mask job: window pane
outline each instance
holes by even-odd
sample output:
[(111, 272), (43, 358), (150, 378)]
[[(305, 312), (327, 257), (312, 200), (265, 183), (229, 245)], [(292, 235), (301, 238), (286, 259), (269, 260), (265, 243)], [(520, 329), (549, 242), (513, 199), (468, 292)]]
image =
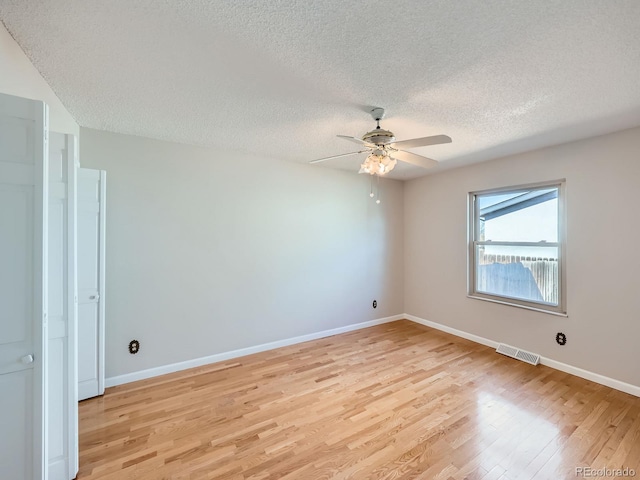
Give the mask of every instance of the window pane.
[(495, 241), (516, 241), (537, 242), (541, 241), (558, 242), (558, 213), (557, 188), (543, 189), (494, 194), (478, 195), (477, 199), (480, 210), (478, 241), (490, 240)]
[(477, 292), (554, 305), (558, 305), (558, 293), (559, 289), (558, 272), (558, 248), (554, 247), (485, 246), (476, 246), (476, 288)]

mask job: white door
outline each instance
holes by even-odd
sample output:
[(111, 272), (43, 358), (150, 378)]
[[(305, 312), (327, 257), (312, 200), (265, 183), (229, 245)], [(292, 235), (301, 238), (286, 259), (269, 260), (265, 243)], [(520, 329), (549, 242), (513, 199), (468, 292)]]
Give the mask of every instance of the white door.
[(77, 370), (76, 349), (76, 240), (75, 224), (76, 208), (75, 192), (76, 188), (77, 144), (74, 136), (51, 132), (49, 138), (49, 156), (48, 160), (49, 178), (48, 272), (49, 282), (47, 305), (49, 335), (48, 340), (48, 466), (49, 480), (69, 480), (75, 478), (78, 468)]
[(105, 220), (106, 172), (103, 171), (79, 168), (77, 180), (77, 241), (78, 325), (78, 396), (80, 400), (104, 394), (104, 302)]
[(0, 94), (0, 479), (46, 479), (47, 440), (46, 419), (46, 350), (47, 326), (45, 304), (47, 284), (47, 239), (46, 235), (48, 194), (47, 177), (47, 106), (42, 102)]

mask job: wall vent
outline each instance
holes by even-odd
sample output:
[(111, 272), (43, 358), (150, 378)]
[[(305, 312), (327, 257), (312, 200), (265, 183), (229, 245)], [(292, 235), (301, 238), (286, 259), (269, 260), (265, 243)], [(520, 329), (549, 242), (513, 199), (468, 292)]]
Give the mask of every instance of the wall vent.
[(497, 352), (502, 354), (525, 362), (530, 364), (535, 365), (539, 364), (540, 360), (540, 356), (539, 355), (524, 351), (514, 347), (504, 344), (499, 344), (496, 350)]

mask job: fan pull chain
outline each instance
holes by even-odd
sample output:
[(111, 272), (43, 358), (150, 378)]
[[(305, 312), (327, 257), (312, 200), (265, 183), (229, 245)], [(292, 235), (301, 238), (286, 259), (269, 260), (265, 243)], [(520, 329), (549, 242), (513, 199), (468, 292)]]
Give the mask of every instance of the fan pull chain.
[(379, 181), (380, 176), (378, 175), (376, 175), (377, 179), (377, 195), (376, 204), (380, 204), (381, 203), (380, 196), (380, 179)]
[(374, 197), (373, 186), (373, 177), (374, 176), (370, 175), (370, 192), (369, 196), (372, 198)]

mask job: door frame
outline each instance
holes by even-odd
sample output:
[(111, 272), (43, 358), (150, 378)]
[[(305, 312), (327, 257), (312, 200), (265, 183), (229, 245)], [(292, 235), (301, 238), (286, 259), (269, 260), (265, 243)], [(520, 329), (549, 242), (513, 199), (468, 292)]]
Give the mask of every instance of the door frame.
[(48, 471), (48, 392), (48, 348), (48, 322), (46, 304), (48, 285), (48, 212), (49, 207), (48, 140), (48, 106), (42, 101), (28, 100), (34, 103), (34, 108), (36, 115), (34, 132), (42, 131), (43, 135), (35, 135), (34, 162), (34, 303), (34, 392), (33, 444), (34, 478), (46, 479)]
[[(75, 135), (49, 132), (49, 182), (50, 212), (56, 212), (60, 207), (65, 211), (61, 218), (55, 213), (49, 217), (48, 237), (50, 241), (48, 255), (50, 263), (48, 305), (49, 339), (48, 389), (49, 445), (48, 472), (50, 480), (69, 480), (76, 477), (78, 469), (78, 427), (76, 303), (77, 292), (76, 287), (76, 207), (75, 203), (76, 193), (77, 142)], [(54, 354), (59, 348), (61, 356)], [(62, 289), (53, 288), (57, 283)]]
[(100, 207), (99, 216), (100, 214), (99, 225), (100, 230), (99, 243), (99, 281), (98, 330), (98, 384), (99, 394), (103, 396), (105, 389), (105, 292), (106, 273), (105, 271), (106, 263), (106, 170), (100, 170), (100, 198), (99, 203)]
[(67, 246), (68, 259), (67, 264), (67, 283), (68, 341), (67, 359), (68, 365), (68, 377), (69, 383), (67, 391), (69, 401), (67, 406), (68, 410), (68, 435), (67, 444), (69, 457), (68, 461), (71, 478), (75, 478), (79, 470), (78, 383), (78, 373), (77, 300), (77, 230), (76, 226), (77, 218), (77, 171), (80, 166), (79, 161), (78, 139), (75, 135), (67, 134), (67, 201), (67, 237), (68, 241)]

